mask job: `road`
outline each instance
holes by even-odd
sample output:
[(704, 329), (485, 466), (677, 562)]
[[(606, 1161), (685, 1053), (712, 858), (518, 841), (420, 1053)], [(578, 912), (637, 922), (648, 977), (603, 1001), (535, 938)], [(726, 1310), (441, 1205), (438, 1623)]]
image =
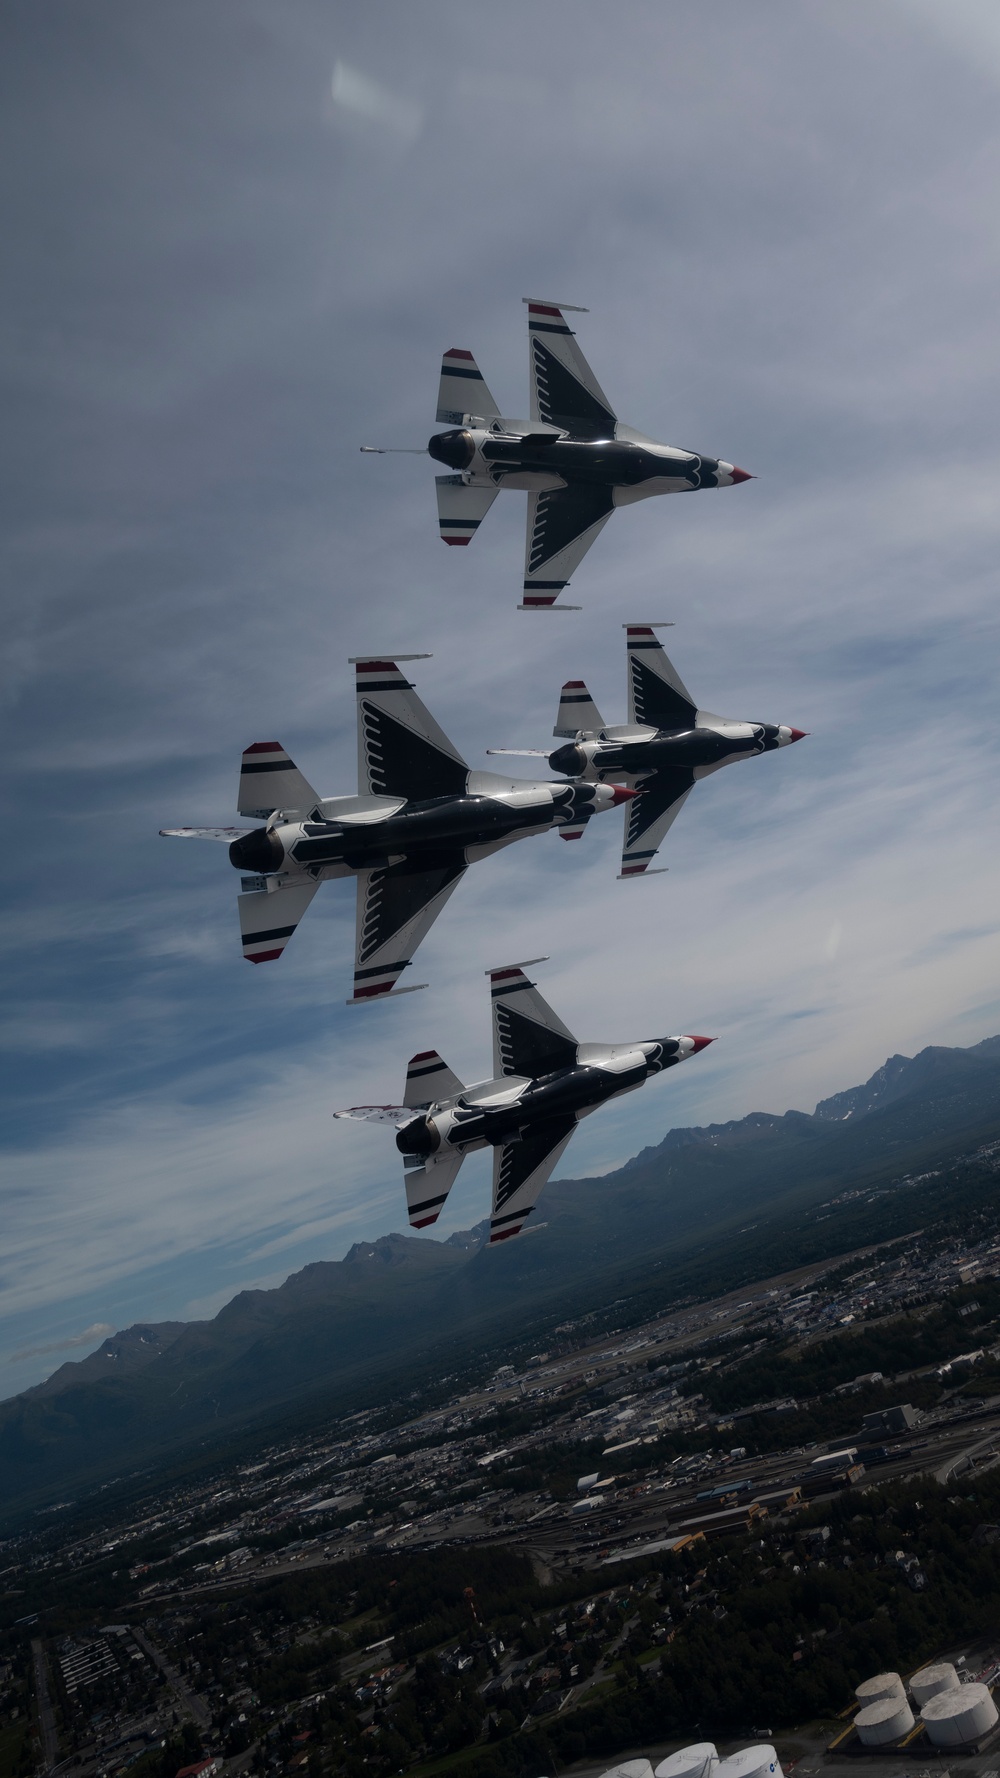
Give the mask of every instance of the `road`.
[(34, 1678), (41, 1744), (43, 1771), (48, 1772), (56, 1765), (58, 1756), (58, 1736), (49, 1685), (49, 1672), (44, 1642), (40, 1639), (32, 1639), (31, 1644), (34, 1672)]
[(153, 1643), (143, 1630), (133, 1626), (132, 1633), (139, 1645), (162, 1674), (178, 1701), (199, 1727), (206, 1731), (210, 1726), (212, 1719), (211, 1712), (204, 1700), (186, 1685), (183, 1679), (159, 1648)]

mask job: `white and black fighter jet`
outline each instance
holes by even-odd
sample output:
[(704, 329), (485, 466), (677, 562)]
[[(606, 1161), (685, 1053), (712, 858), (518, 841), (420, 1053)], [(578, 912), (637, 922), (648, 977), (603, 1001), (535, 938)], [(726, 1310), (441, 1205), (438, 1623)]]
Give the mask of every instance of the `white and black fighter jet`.
[(490, 1244), (518, 1235), (579, 1122), (605, 1102), (641, 1087), (648, 1078), (680, 1063), (714, 1041), (704, 1036), (682, 1035), (610, 1045), (578, 1042), (524, 974), (527, 963), (489, 970), (492, 997), (494, 1078), (465, 1088), (436, 1051), (420, 1052), (409, 1063), (402, 1106), (357, 1106), (333, 1115), (396, 1124), (396, 1143), (404, 1158), (406, 1197), (410, 1227), (421, 1230), (437, 1221), (467, 1153), (490, 1146), (494, 1149)]
[(394, 986), (469, 865), (519, 839), (554, 828), (566, 839), (580, 838), (591, 816), (628, 800), (635, 792), (594, 782), (524, 781), (470, 769), (421, 702), (396, 662), (430, 657), (400, 655), (396, 659), (356, 657), (359, 794), (320, 798), (278, 741), (257, 742), (243, 752), (237, 811), (266, 824), (255, 828), (185, 828), (161, 830), (167, 836), (228, 841), (231, 864), (243, 873), (239, 909), (244, 957), (256, 964), (279, 958), (322, 881), (355, 875), (358, 887), (353, 1005), (413, 990)]
[(628, 723), (607, 727), (583, 680), (566, 682), (562, 689), (554, 735), (568, 742), (551, 753), (544, 750), (488, 749), (491, 754), (546, 757), (552, 770), (586, 782), (622, 781), (640, 792), (627, 806), (620, 876), (628, 878), (645, 874), (695, 783), (726, 765), (800, 740), (806, 731), (757, 721), (734, 721), (698, 708), (653, 631), (670, 625), (626, 625), (628, 677)]
[(452, 348), (443, 355), (436, 419), (452, 429), (431, 437), (428, 454), (456, 473), (436, 478), (441, 537), (448, 545), (468, 545), (501, 487), (529, 492), (522, 610), (551, 608), (614, 509), (655, 495), (734, 485), (752, 478), (728, 462), (659, 443), (619, 421), (564, 318), (571, 307), (524, 298), (528, 308), (530, 385), (530, 420), (503, 419), (470, 351)]

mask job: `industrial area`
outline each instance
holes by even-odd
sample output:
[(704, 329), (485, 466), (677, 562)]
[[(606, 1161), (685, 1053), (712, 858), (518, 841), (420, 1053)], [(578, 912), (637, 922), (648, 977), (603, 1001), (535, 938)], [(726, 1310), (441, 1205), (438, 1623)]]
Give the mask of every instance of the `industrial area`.
[[(516, 1778), (533, 1766), (602, 1771), (592, 1753), (651, 1760), (662, 1778), (750, 1774), (748, 1747), (773, 1773), (871, 1769), (905, 1778), (956, 1757), (976, 1777), (1000, 1769), (993, 1687), (1000, 1672), (1000, 1637), (992, 1638), (992, 1567), (1000, 1602), (1000, 1247), (986, 1226), (963, 1239), (911, 1237), (765, 1281), (748, 1292), (680, 1307), (637, 1328), (592, 1332), (617, 1306), (554, 1329), (549, 1350), (517, 1353), (442, 1402), (381, 1404), (316, 1432), (160, 1485), (150, 1475), (38, 1513), (3, 1545), (2, 1775), (40, 1771), (76, 1778), (201, 1778), (204, 1770), (372, 1774), (431, 1768), (465, 1750), (470, 1778)], [(713, 1744), (690, 1741), (697, 1726), (715, 1731)]]

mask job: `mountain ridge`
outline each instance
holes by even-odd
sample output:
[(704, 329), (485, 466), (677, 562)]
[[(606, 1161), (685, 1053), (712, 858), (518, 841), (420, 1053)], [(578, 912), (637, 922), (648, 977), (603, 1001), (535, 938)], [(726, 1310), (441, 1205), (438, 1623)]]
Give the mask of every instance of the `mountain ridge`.
[(891, 1177), (893, 1170), (954, 1154), (956, 1145), (1000, 1135), (1000, 1037), (964, 1050), (931, 1045), (912, 1058), (892, 1057), (863, 1085), (819, 1102), (814, 1114), (754, 1112), (726, 1123), (668, 1131), (661, 1143), (598, 1179), (550, 1181), (538, 1235), (496, 1250), (484, 1246), (485, 1223), (440, 1240), (398, 1233), (355, 1243), (342, 1260), (314, 1260), (271, 1290), (241, 1291), (209, 1321), (136, 1325), (110, 1336), (94, 1354), (64, 1364), (42, 1383), (0, 1404), (0, 1501), (99, 1472), (155, 1451), (179, 1449), (211, 1430), (274, 1416), (293, 1403), (326, 1393), (330, 1398), (456, 1342), (510, 1340), (512, 1320), (521, 1331), (571, 1294), (635, 1287), (658, 1265), (674, 1267), (710, 1235), (714, 1246), (735, 1234), (746, 1219), (794, 1217), (843, 1181)]

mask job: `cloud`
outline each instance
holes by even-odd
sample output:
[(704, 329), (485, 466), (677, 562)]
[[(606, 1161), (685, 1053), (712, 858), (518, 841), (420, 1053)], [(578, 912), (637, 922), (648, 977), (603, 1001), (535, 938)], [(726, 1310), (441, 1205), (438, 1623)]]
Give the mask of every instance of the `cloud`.
[(8, 1363), (22, 1362), (37, 1356), (45, 1355), (67, 1349), (93, 1345), (100, 1342), (116, 1331), (113, 1325), (108, 1323), (95, 1323), (79, 1334), (22, 1349), (11, 1354)]
[(353, 118), (362, 120), (393, 137), (402, 145), (411, 145), (420, 134), (423, 122), (423, 109), (338, 59), (334, 66), (331, 84), (333, 105)]
[[(940, 56), (922, 11), (845, 5), (716, 16), (639, 2), (622, 18), (587, 0), (486, 10), (387, 3), (339, 15), (226, 0), (189, 21), (112, 1), (110, 14), (53, 44), (29, 8), (15, 32), (8, 126), (25, 146), (7, 256), (15, 343), (5, 567), (18, 592), (6, 628), (12, 819), (4, 926), (5, 1350), (42, 1375), (54, 1308), (66, 1322), (208, 1313), (276, 1260), (290, 1269), (406, 1223), (398, 1157), (386, 1132), (331, 1122), (337, 1105), (398, 1097), (407, 1056), (432, 1044), (467, 1078), (491, 1069), (485, 967), (549, 951), (538, 982), (581, 1037), (707, 1030), (722, 1040), (688, 1065), (581, 1126), (563, 1170), (597, 1174), (678, 1125), (812, 1103), (868, 1076), (890, 1052), (988, 1036), (999, 1020), (981, 985), (1000, 965), (996, 920), (997, 398), (994, 90), (963, 54)], [(355, 788), (352, 653), (434, 651), (414, 672), (421, 696), (472, 764), (487, 766), (486, 745), (545, 746), (564, 679), (584, 676), (609, 721), (625, 719), (622, 621), (673, 618), (666, 645), (701, 703), (734, 715), (794, 722), (811, 738), (699, 785), (664, 847), (665, 877), (618, 883), (619, 819), (602, 816), (577, 846), (537, 837), (471, 870), (418, 956), (429, 990), (361, 1013), (346, 1010), (355, 925), (352, 885), (325, 884), (280, 963), (249, 970), (240, 958), (234, 876), (222, 848), (161, 841), (160, 826), (232, 821), (241, 748), (277, 736), (325, 794)], [(420, 445), (431, 429), (441, 349), (470, 347), (504, 409), (524, 412), (527, 362), (520, 296), (536, 289), (578, 300), (580, 345), (626, 420), (656, 435), (743, 462), (760, 478), (740, 489), (649, 503), (614, 517), (572, 584), (581, 612), (551, 619), (517, 614), (525, 499), (504, 494), (468, 552), (441, 549), (429, 464), (359, 455), (365, 439)], [(488, 1157), (468, 1161), (441, 1232), (477, 1221), (489, 1197)], [(157, 68), (154, 85), (125, 77), (125, 65)]]

